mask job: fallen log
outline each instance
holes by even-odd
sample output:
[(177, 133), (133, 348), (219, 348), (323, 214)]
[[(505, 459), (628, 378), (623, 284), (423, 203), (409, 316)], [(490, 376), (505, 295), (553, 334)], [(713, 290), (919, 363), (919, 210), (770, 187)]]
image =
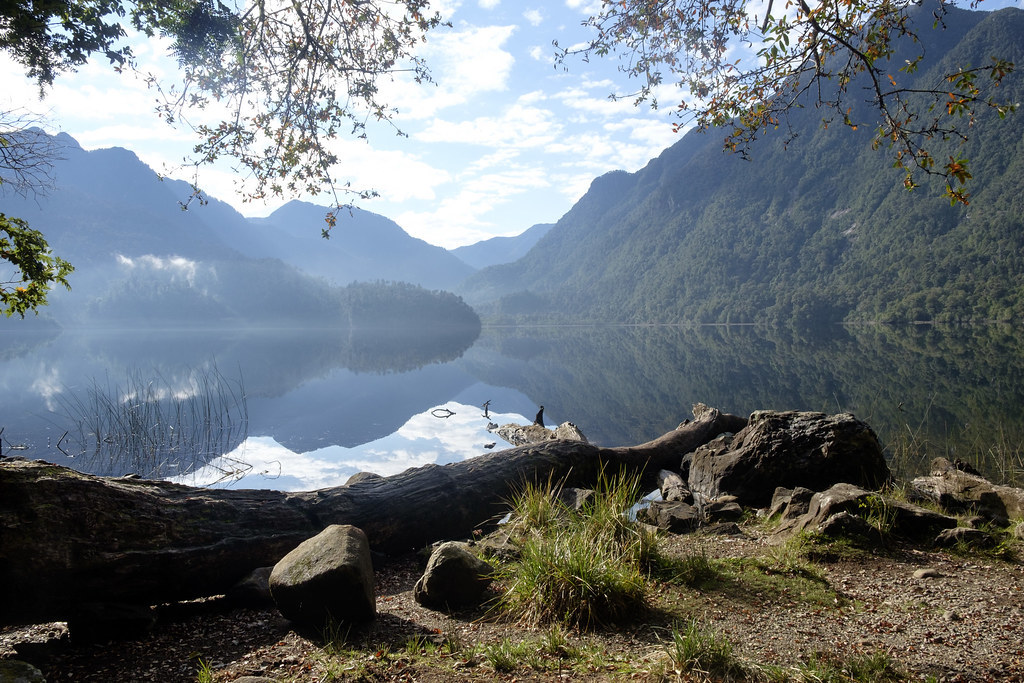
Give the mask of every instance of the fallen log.
[(660, 468), (678, 467), (681, 456), (722, 433), (739, 431), (747, 420), (697, 405), (694, 420), (650, 442), (632, 447), (602, 448), (582, 442), (558, 440), (491, 453), (456, 463), (415, 468), (391, 477), (368, 479), (351, 485), (308, 492), (202, 489), (161, 481), (97, 477), (39, 461), (0, 461), (0, 625), (67, 620), (86, 604), (103, 603), (150, 605), (221, 594), (254, 568), (272, 565), (299, 543), (331, 524), (350, 524), (363, 529), (375, 551), (395, 554), (440, 540), (470, 537), (474, 530), (494, 523), (507, 509), (508, 502), (525, 482), (563, 482), (568, 486), (593, 486), (601, 472), (633, 471), (654, 476)]

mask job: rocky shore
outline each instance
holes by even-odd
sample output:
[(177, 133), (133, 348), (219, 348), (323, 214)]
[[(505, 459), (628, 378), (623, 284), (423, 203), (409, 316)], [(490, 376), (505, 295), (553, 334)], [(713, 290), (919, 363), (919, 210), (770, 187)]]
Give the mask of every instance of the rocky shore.
[[(45, 681), (138, 680), (182, 681), (475, 680), (859, 680), (1024, 681), (1024, 566), (1022, 562), (1024, 491), (987, 482), (964, 464), (937, 459), (928, 474), (909, 482), (892, 482), (870, 429), (849, 416), (765, 412), (752, 415), (745, 428), (680, 456), (680, 467), (658, 473), (660, 496), (637, 513), (638, 528), (657, 531), (662, 570), (647, 572), (643, 609), (635, 618), (583, 628), (548, 623), (530, 624), (493, 608), (509, 577), (475, 583), (471, 599), (455, 601), (455, 593), (428, 595), (429, 567), (441, 564), (438, 551), (371, 558), (360, 534), (333, 535), (361, 565), (371, 612), (324, 628), (303, 625), (303, 614), (257, 591), (246, 600), (224, 596), (156, 606), (153, 628), (113, 639), (76, 637), (63, 622), (0, 629), (0, 665), (19, 661)], [(503, 527), (492, 534), (465, 540), (479, 578), (519, 546)], [(586, 503), (591, 492), (561, 490), (566, 510)], [(279, 566), (266, 587), (271, 591), (286, 572)], [(450, 589), (464, 588), (473, 581), (460, 579)]]

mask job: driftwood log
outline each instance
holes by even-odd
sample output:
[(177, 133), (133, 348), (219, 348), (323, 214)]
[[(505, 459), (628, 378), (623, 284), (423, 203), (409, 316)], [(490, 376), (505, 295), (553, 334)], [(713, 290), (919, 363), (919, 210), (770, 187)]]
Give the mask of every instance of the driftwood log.
[(110, 603), (149, 605), (221, 594), (253, 569), (273, 564), (302, 541), (334, 523), (352, 524), (364, 530), (374, 550), (394, 554), (444, 539), (465, 538), (504, 515), (509, 501), (525, 482), (563, 482), (569, 486), (593, 486), (603, 468), (612, 473), (624, 469), (653, 477), (661, 469), (678, 467), (681, 456), (722, 433), (739, 431), (747, 420), (698, 405), (695, 419), (651, 442), (631, 447), (603, 448), (582, 442), (554, 441), (515, 448), (443, 466), (432, 465), (340, 487), (297, 493), (262, 490), (220, 490), (189, 487), (162, 481), (100, 478), (38, 461), (0, 461), (0, 625), (67, 619), (87, 604)]

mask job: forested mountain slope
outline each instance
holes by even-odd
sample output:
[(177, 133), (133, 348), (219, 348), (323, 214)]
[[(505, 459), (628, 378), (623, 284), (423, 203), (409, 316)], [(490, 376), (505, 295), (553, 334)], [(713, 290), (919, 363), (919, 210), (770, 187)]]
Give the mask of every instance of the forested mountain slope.
[[(892, 168), (888, 150), (871, 150), (871, 131), (836, 124), (822, 129), (820, 112), (809, 106), (790, 118), (797, 138), (787, 143), (785, 131), (769, 133), (751, 147), (751, 162), (721, 151), (725, 131), (691, 132), (636, 174), (613, 172), (595, 180), (590, 190), (522, 260), (486, 269), (467, 280), (460, 292), (483, 313), (498, 317), (637, 322), (796, 322), (850, 320), (1024, 320), (1024, 111), (1000, 119), (985, 114), (971, 129), (968, 144), (935, 150), (939, 160), (953, 153), (971, 158), (971, 204), (955, 207), (941, 197), (941, 185), (925, 181), (914, 193), (902, 189), (902, 172)], [(983, 65), (994, 55), (1015, 62), (1019, 69), (1003, 83), (1002, 101), (1024, 100), (1024, 11), (1008, 9), (992, 13), (952, 10), (945, 30), (921, 30), (927, 49), (917, 82), (935, 84), (956, 65)], [(903, 63), (902, 55), (895, 56), (894, 69)]]

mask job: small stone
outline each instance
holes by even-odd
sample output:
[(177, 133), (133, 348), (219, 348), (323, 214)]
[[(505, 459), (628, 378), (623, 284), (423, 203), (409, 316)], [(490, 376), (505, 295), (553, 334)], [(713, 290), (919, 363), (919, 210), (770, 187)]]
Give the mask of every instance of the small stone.
[(922, 568), (915, 571), (913, 575), (915, 579), (935, 578), (939, 578), (943, 576), (939, 571), (933, 568)]
[(962, 620), (962, 617), (956, 611), (948, 610), (943, 613), (943, 619), (948, 622), (958, 622)]

